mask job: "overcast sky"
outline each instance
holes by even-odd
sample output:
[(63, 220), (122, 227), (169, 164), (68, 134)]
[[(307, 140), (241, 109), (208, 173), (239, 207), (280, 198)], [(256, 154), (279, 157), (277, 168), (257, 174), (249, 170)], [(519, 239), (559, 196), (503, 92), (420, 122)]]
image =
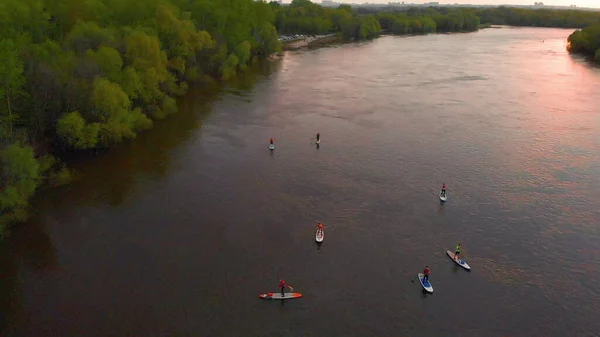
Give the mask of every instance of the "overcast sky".
[[(581, 7), (600, 7), (600, 0), (523, 0), (334, 0), (335, 2), (342, 3), (384, 3), (393, 2), (418, 3), (425, 3), (433, 1), (438, 2), (441, 4), (452, 4), (456, 3), (463, 4), (484, 4), (499, 5), (503, 4), (526, 5), (533, 5), (535, 1), (540, 1), (547, 5), (567, 6), (574, 5)], [(315, 3), (321, 3), (321, 0), (311, 0)], [(291, 2), (291, 0), (283, 1), (287, 3)]]

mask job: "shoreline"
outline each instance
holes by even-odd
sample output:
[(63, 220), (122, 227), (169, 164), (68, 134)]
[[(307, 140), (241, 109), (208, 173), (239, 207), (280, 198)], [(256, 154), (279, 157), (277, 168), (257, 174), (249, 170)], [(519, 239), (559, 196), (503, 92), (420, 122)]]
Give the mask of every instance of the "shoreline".
[(331, 33), (333, 34), (322, 35), (318, 35), (314, 37), (308, 37), (298, 40), (293, 41), (288, 43), (284, 43), (282, 47), (282, 51), (295, 50), (311, 46), (327, 44), (341, 39), (337, 33)]
[[(275, 53), (268, 57), (268, 60), (278, 59), (283, 57), (283, 52), (287, 51), (298, 50), (304, 48), (312, 47), (314, 48), (323, 47), (338, 42), (345, 42), (339, 32), (325, 35), (320, 35), (313, 37), (308, 37), (295, 40), (285, 43), (283, 43), (281, 52)], [(392, 33), (387, 30), (382, 30), (377, 37), (388, 36), (416, 36), (442, 34), (465, 34), (477, 32), (486, 29), (500, 29), (511, 26), (495, 25), (483, 25), (476, 30), (472, 31), (446, 32), (436, 32), (425, 34), (396, 34)], [(348, 40), (349, 43), (357, 40)]]

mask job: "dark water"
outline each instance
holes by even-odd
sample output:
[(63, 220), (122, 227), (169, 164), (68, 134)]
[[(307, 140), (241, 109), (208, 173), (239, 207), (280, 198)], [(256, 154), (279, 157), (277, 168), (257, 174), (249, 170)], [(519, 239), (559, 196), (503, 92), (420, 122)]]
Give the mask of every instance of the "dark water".
[[(3, 336), (597, 336), (600, 330), (600, 198), (600, 70), (566, 54), (565, 41), (571, 30), (506, 28), (485, 30), (474, 34), (382, 38), (369, 42), (309, 51), (290, 52), (256, 76), (243, 79), (225, 92), (201, 95), (195, 92), (181, 102), (181, 113), (127, 145), (100, 156), (72, 164), (80, 173), (80, 181), (67, 187), (41, 192), (34, 203), (39, 214), (28, 224), (15, 229), (0, 253), (0, 328)], [(292, 302), (259, 301), (259, 293), (275, 291), (280, 276), (306, 297)], [(458, 268), (444, 253), (461, 241), (472, 273)], [(415, 275), (429, 264), (434, 294), (423, 295)], [(319, 248), (314, 241), (315, 219), (326, 224), (325, 242)], [(449, 187), (449, 201), (441, 206), (436, 193), (444, 181)], [(323, 143), (317, 149), (310, 139), (320, 131)], [(266, 149), (272, 135), (277, 147), (273, 154)]]

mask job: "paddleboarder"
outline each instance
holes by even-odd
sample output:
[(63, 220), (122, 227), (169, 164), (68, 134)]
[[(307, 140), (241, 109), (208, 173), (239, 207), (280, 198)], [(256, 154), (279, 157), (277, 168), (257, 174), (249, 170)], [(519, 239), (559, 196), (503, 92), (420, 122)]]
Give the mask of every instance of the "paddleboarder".
[(424, 276), (423, 280), (425, 281), (429, 281), (430, 270), (428, 266), (426, 266), (423, 273), (424, 275)]
[(290, 286), (286, 285), (286, 283), (284, 279), (280, 279), (279, 285), (279, 289), (280, 287), (282, 297), (285, 297), (285, 292), (284, 292), (286, 287), (293, 291), (293, 288)]
[(460, 260), (459, 255), (461, 252), (461, 245), (460, 243), (456, 246), (455, 253), (455, 261), (459, 261)]
[(320, 141), (320, 133), (317, 133), (316, 136), (317, 143), (318, 142)]
[(446, 194), (446, 184), (444, 183), (442, 187), (441, 193), (442, 191), (442, 196), (445, 196)]
[(324, 225), (320, 222), (317, 221), (317, 225), (318, 229), (322, 230), (324, 229)]
[(270, 139), (270, 143), (271, 145), (274, 144), (274, 141), (272, 137)]

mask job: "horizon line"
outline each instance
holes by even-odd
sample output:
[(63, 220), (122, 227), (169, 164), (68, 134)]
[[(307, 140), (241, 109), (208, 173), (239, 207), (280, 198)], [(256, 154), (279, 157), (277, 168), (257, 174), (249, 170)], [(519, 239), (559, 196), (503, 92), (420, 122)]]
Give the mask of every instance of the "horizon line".
[[(551, 9), (551, 8), (580, 9), (600, 9), (600, 4), (596, 7), (590, 7), (589, 5), (583, 6), (571, 4), (572, 5), (559, 5), (545, 4), (541, 0), (542, 5), (528, 4), (485, 4), (463, 3), (458, 3), (450, 1), (447, 2), (427, 0), (406, 0), (402, 1), (400, 0), (384, 2), (361, 2), (358, 0), (355, 2), (350, 2), (343, 0), (325, 0), (326, 3), (342, 4), (362, 6), (369, 5), (402, 5), (406, 6), (413, 5), (447, 6), (454, 6), (458, 7), (463, 6), (499, 7), (532, 7), (540, 9), (546, 8)], [(322, 5), (324, 1), (314, 0), (309, 0), (313, 3)], [(283, 3), (287, 4), (291, 3), (292, 0), (284, 0)]]

